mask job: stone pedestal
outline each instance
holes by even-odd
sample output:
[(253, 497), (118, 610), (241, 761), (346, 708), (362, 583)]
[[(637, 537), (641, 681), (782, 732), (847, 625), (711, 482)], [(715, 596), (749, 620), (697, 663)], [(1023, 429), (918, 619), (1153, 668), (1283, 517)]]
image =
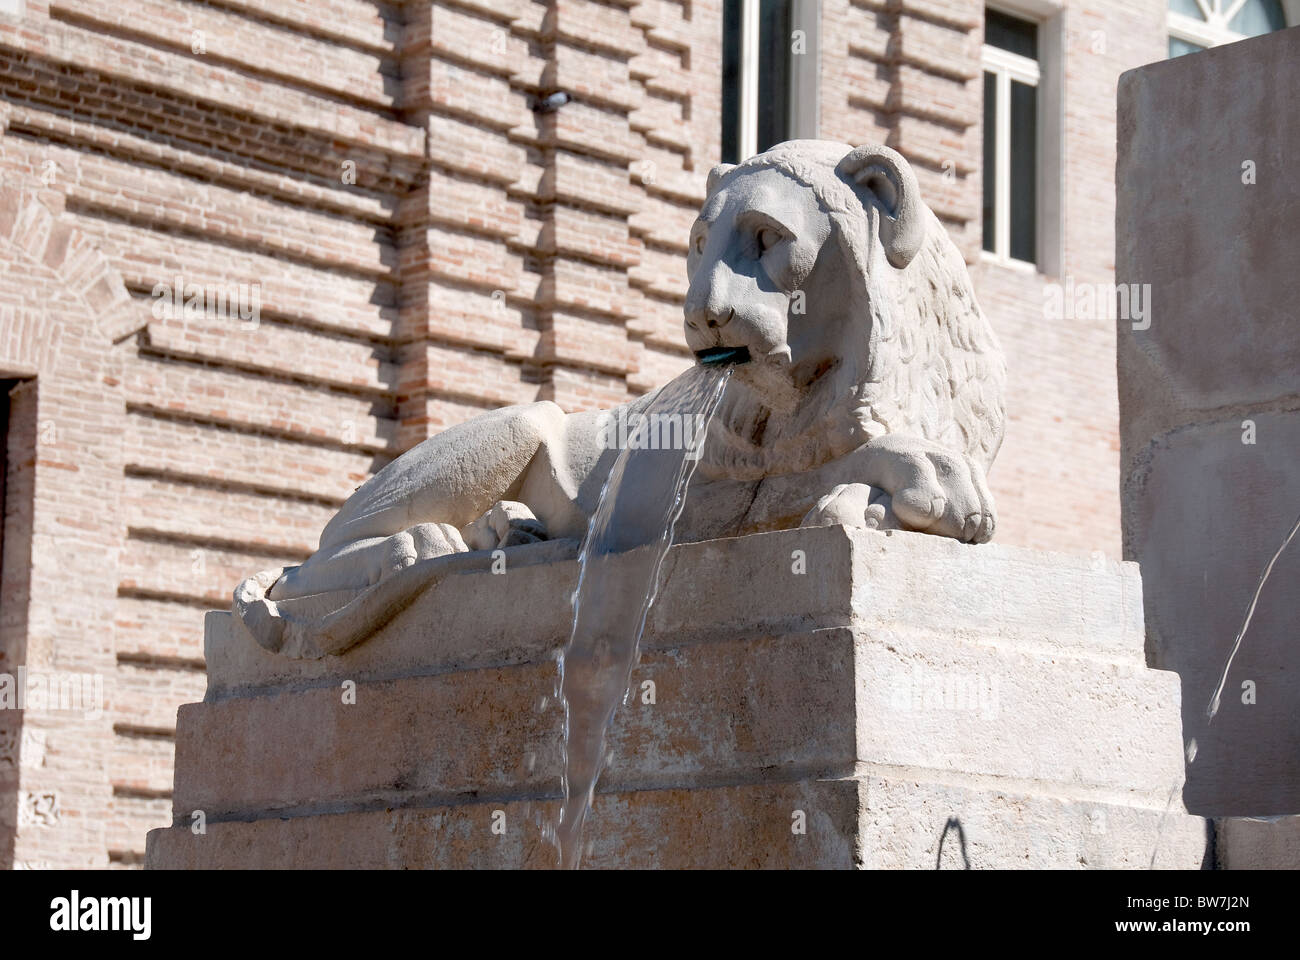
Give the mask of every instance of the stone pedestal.
[[(1295, 317), (1300, 288), (1295, 228), (1300, 219), (1300, 186), (1292, 159), (1300, 152), (1300, 110), (1280, 105), (1275, 92), (1300, 88), (1300, 29), (1294, 28), (1136, 69), (1122, 76), (1118, 89), (1116, 281), (1146, 285), (1150, 315), (1142, 324), (1120, 320), (1117, 335), (1125, 557), (1140, 562), (1145, 581), (1149, 663), (1182, 679), (1184, 738), (1198, 743), (1195, 759), (1187, 768), (1185, 803), (1196, 814), (1217, 819), (1300, 815), (1300, 658), (1296, 610), (1300, 587), (1300, 536), (1277, 559), (1261, 591), (1212, 723), (1206, 712), (1267, 566), (1282, 546), (1300, 513), (1300, 325)], [(1261, 837), (1268, 826), (1249, 820), (1219, 836), (1219, 857), (1230, 837)], [(1269, 846), (1243, 839), (1249, 851)], [(1226, 862), (1246, 864), (1244, 853)]]
[[(1144, 666), (1141, 585), (1136, 565), (989, 545), (974, 547), (919, 534), (859, 532), (831, 526), (680, 545), (670, 552), (632, 687), (611, 731), (612, 762), (602, 777), (587, 832), (590, 867), (1149, 867), (1199, 868), (1205, 849), (1205, 822), (1183, 812), (1179, 678)], [(178, 712), (174, 826), (148, 835), (150, 868), (313, 867), (493, 868), (550, 867), (557, 858), (542, 829), (558, 812), (563, 714), (555, 699), (555, 652), (567, 637), (577, 567), (570, 544), (539, 544), (510, 551), (506, 573), (464, 572), (431, 587), (374, 638), (341, 657), (295, 662), (260, 650), (227, 613), (210, 613), (207, 623), (208, 695)]]

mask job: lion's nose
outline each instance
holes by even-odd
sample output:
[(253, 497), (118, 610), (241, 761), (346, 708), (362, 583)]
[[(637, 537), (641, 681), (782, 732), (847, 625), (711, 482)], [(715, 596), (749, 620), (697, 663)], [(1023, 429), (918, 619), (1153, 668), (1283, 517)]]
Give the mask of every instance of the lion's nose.
[(706, 328), (711, 329), (716, 329), (724, 327), (731, 321), (734, 311), (729, 308), (718, 308), (707, 305), (703, 306), (694, 306), (688, 304), (685, 313), (686, 322), (689, 327), (697, 332)]

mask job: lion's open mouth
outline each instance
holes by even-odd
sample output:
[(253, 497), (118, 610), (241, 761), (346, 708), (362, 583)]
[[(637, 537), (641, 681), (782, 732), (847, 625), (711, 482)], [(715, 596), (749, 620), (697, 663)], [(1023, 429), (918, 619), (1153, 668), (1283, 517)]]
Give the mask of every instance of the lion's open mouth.
[(703, 365), (718, 365), (747, 363), (750, 359), (750, 354), (748, 348), (744, 346), (738, 347), (715, 347), (695, 351), (695, 355), (699, 363)]

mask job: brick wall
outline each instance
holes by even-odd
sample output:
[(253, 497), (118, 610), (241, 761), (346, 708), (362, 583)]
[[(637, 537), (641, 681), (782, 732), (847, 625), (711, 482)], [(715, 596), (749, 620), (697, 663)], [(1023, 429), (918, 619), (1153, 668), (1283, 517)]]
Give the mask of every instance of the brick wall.
[[(110, 351), (116, 365), (114, 402), (100, 428), (115, 434), (119, 448), (112, 477), (97, 481), (114, 492), (109, 622), (95, 633), (106, 645), (110, 687), (96, 803), (76, 809), (65, 795), (58, 824), (21, 828), (15, 860), (59, 864), (139, 862), (145, 830), (169, 820), (175, 707), (203, 696), (202, 619), (205, 610), (228, 605), (232, 586), (247, 572), (308, 556), (326, 519), (359, 483), (398, 452), (398, 206), (425, 175), (425, 133), (399, 118), (402, 97), (401, 10), (348, 0), (267, 3), (238, 0), (220, 6), (156, 0), (127, 4), (30, 0), (21, 22), (0, 19), (0, 96), (8, 109), (0, 162), (7, 189), (19, 178), (59, 197), (65, 223), (100, 251), (121, 279), (116, 321), (138, 331)], [(178, 278), (185, 284), (254, 283), (261, 298), (259, 323), (245, 323), (238, 315), (154, 316), (152, 291)], [(34, 371), (43, 413), (68, 360), (66, 349), (54, 371)], [(94, 861), (69, 824), (95, 823)], [(67, 413), (49, 414), (65, 444)], [(82, 468), (82, 496), (94, 489)]]
[[(113, 505), (78, 512), (92, 474), (49, 466), (47, 513), (34, 516), (65, 536), (87, 521), (101, 540), (80, 617), (98, 618), (83, 633), (55, 615), (55, 649), (80, 649), (112, 679), (107, 718), (66, 759), (62, 825), (20, 828), (13, 859), (54, 864), (138, 863), (146, 829), (168, 822), (175, 706), (203, 696), (202, 618), (248, 573), (308, 556), (326, 519), (369, 474), (429, 435), (497, 405), (551, 398), (570, 410), (611, 405), (666, 381), (691, 362), (680, 337), (686, 235), (720, 146), (720, 2), (716, 0), (417, 0), (383, 4), (360, 0), (128, 0), (28, 0), (23, 20), (0, 19), (0, 197), (38, 195), (49, 216), (101, 254), (120, 287), (107, 321), (84, 309), (82, 357), (44, 367), (14, 351), (0, 356), (0, 377), (27, 376), (64, 443), (76, 443), (77, 397), (62, 406), (59, 384), (109, 364), (113, 383), (93, 398), (96, 440), (114, 445), (92, 472)], [(1010, 357), (1008, 440), (992, 476), (1001, 515), (1001, 542), (1119, 553), (1113, 326), (1048, 325), (1041, 317), (1043, 279), (979, 262), (981, 4), (972, 0), (824, 0), (822, 17), (821, 134), (833, 139), (888, 142), (911, 159), (924, 193), (973, 266), (980, 298)], [(1074, 3), (1067, 12), (1066, 268), (1078, 279), (1111, 278), (1114, 81), (1121, 69), (1164, 56), (1162, 4)], [(229, 315), (155, 316), (153, 290), (178, 278), (187, 284), (255, 283), (261, 311), (257, 324)], [(8, 247), (5, 268), (34, 291), (81, 281), (41, 272)], [(62, 554), (36, 536), (32, 570), (54, 578)], [(534, 108), (561, 89), (571, 100), (555, 111)], [(42, 587), (65, 596), (79, 572)], [(54, 773), (34, 767), (31, 793)], [(1105, 53), (1092, 52), (1095, 30), (1106, 33)]]
[[(128, 299), (122, 280), (61, 211), (62, 197), (8, 164), (0, 202), (0, 375), (21, 381), (10, 392), (11, 407), (6, 442), (6, 500), (3, 598), (0, 602), (0, 677), (6, 700), (0, 724), (0, 866), (103, 866), (107, 847), (106, 826), (112, 799), (107, 769), (112, 757), (111, 711), (123, 692), (115, 686), (113, 642), (119, 555), (125, 536), (121, 503), (123, 414), (122, 369), (125, 352), (113, 344), (130, 330), (122, 321)], [(16, 695), (37, 677), (45, 678), (24, 710)], [(60, 703), (63, 676), (78, 685)]]

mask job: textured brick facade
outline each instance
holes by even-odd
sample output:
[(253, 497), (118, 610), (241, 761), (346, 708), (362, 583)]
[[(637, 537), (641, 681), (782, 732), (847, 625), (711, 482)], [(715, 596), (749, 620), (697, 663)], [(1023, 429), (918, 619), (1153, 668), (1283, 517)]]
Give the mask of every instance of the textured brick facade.
[[(175, 707), (203, 697), (202, 619), (246, 573), (307, 557), (326, 519), (371, 472), (431, 434), (497, 405), (551, 398), (569, 410), (615, 404), (667, 380), (691, 362), (681, 339), (685, 238), (720, 148), (721, 4), (716, 0), (421, 0), (378, 4), (361, 0), (122, 0), (26, 0), (24, 14), (0, 20), (0, 261), (4, 266), (0, 380), (24, 379), (10, 406), (8, 503), (28, 506), (6, 521), (1, 673), (22, 662), (103, 675), (107, 708), (98, 719), (0, 716), (0, 861), (31, 865), (137, 864), (147, 829), (169, 822)], [(1041, 277), (980, 262), (981, 4), (968, 0), (825, 0), (821, 19), (821, 136), (894, 145), (914, 163), (923, 192), (972, 264), (981, 300), (1010, 355), (1007, 443), (993, 473), (1002, 542), (1119, 555), (1113, 323), (1043, 321)], [(1163, 2), (1095, 0), (1066, 9), (1065, 269), (1078, 280), (1111, 280), (1115, 79), (1122, 70), (1164, 56)], [(181, 283), (256, 285), (257, 323), (232, 315), (159, 316), (153, 290)], [(558, 109), (536, 108), (558, 90), (572, 98)], [(57, 811), (34, 812), (45, 795), (57, 795)]]

